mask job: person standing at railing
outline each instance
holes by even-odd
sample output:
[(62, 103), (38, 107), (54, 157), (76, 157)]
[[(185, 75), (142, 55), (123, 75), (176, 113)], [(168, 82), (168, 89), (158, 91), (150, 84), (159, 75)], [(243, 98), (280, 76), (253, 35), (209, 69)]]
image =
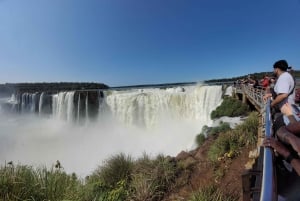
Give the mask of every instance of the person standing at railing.
[[(273, 137), (265, 138), (263, 141), (262, 146), (273, 148), (277, 156), (275, 160), (277, 183), (277, 192), (279, 197), (283, 197), (285, 201), (296, 201), (300, 200), (300, 196), (299, 192), (300, 186), (300, 161), (299, 157), (295, 155), (294, 151), (288, 148), (285, 143), (288, 143), (288, 140), (292, 140), (294, 137), (299, 138), (291, 133), (285, 134), (288, 130), (279, 135), (285, 135), (285, 142), (278, 140)], [(290, 165), (284, 165), (287, 161)], [(288, 169), (292, 167), (294, 169)]]
[(273, 108), (278, 107), (279, 110), (283, 104), (287, 102), (291, 103), (289, 104), (294, 104), (294, 97), (295, 97), (294, 93), (295, 83), (293, 78), (290, 73), (287, 72), (288, 66), (288, 64), (286, 60), (280, 60), (276, 62), (275, 62), (273, 66), (274, 74), (276, 75), (277, 79), (276, 84), (275, 82), (274, 90), (275, 94), (270, 93), (266, 93), (264, 96), (264, 100), (265, 100), (270, 97), (274, 98), (273, 99), (271, 103), (271, 107)]
[(260, 80), (260, 84), (263, 89), (267, 89), (269, 87), (270, 81), (269, 77), (266, 73), (264, 77), (264, 78)]
[(284, 60), (280, 60), (275, 62), (273, 66), (274, 70), (274, 74), (276, 75), (277, 79), (277, 80), (274, 87), (274, 93), (267, 93), (262, 97), (265, 101), (269, 98), (271, 97), (272, 98), (271, 107), (271, 111), (273, 122), (273, 132), (275, 133), (281, 126), (285, 125), (283, 116), (280, 110), (283, 105), (288, 102), (288, 103), (292, 105), (295, 104), (294, 100), (295, 94), (294, 96), (295, 82), (293, 78), (290, 73), (287, 72), (288, 67), (288, 63)]
[(300, 161), (299, 157), (300, 151), (300, 122), (294, 112), (295, 108), (288, 103), (286, 103), (281, 107), (281, 111), (285, 116), (289, 120), (287, 124), (280, 127), (277, 131), (275, 137), (269, 137), (264, 139), (262, 145), (266, 147), (270, 147), (274, 149), (275, 153), (277, 153), (275, 159), (275, 163), (278, 183), (278, 192), (281, 196), (285, 197), (285, 200), (300, 200), (300, 194), (297, 192), (300, 188)]

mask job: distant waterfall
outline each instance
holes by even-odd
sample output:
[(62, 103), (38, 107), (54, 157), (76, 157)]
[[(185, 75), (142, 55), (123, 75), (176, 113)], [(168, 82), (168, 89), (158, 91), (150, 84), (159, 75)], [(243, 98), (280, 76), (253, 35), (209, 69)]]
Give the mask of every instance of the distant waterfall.
[(53, 116), (59, 119), (64, 119), (70, 122), (72, 122), (74, 118), (74, 96), (75, 92), (73, 91), (71, 92), (61, 92), (52, 96), (52, 100)]
[(88, 102), (88, 91), (86, 96), (85, 103), (85, 113), (86, 123), (88, 120), (89, 116), (89, 112), (88, 109), (89, 111)]
[(80, 119), (80, 110), (81, 100), (80, 95), (78, 95), (78, 99), (77, 110), (77, 123), (79, 123)]
[(189, 86), (163, 89), (155, 88), (119, 90), (95, 91), (74, 91), (53, 93), (53, 94), (45, 92), (39, 93), (25, 93), (17, 95), (13, 95), (11, 99), (18, 100), (11, 102), (16, 102), (20, 112), (37, 113), (40, 115), (46, 115), (69, 122), (77, 123), (82, 122), (86, 123), (91, 120), (107, 118), (107, 114), (125, 125), (150, 128), (154, 127), (164, 120), (187, 121), (197, 121), (207, 125), (211, 123), (210, 114), (222, 101), (222, 86), (207, 86), (197, 85), (195, 86)]
[(184, 90), (172, 89), (146, 89), (142, 91), (138, 90), (118, 91), (114, 91), (109, 95), (106, 98), (107, 103), (113, 115), (125, 124), (144, 126), (150, 128), (154, 126), (159, 122), (165, 118), (172, 119), (181, 120), (185, 119), (196, 120), (205, 124), (211, 124), (210, 113), (221, 103), (222, 97), (222, 86), (198, 86), (188, 87)]
[(39, 103), (39, 111), (38, 109), (40, 115), (41, 114), (42, 114), (43, 100), (44, 96), (44, 92), (42, 92), (40, 96)]

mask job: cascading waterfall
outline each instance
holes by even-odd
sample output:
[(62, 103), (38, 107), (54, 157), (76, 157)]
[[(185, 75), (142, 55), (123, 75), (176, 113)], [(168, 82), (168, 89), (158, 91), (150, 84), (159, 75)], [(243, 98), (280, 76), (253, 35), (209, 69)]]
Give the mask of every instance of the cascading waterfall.
[(142, 91), (137, 90), (121, 91), (114, 91), (106, 97), (107, 104), (115, 117), (122, 122), (129, 125), (133, 125), (144, 126), (148, 128), (151, 128), (166, 118), (180, 120), (196, 120), (205, 124), (211, 124), (210, 113), (221, 103), (222, 87), (220, 86), (199, 86), (187, 87), (184, 92), (177, 89), (146, 89)]
[[(160, 122), (165, 119), (184, 120), (195, 120), (207, 124), (211, 124), (210, 114), (221, 101), (222, 90), (222, 86), (205, 86), (197, 85), (183, 88), (182, 87), (163, 89), (156, 88), (142, 89), (135, 89), (120, 91), (113, 90), (105, 92), (97, 92), (98, 105), (98, 116), (102, 118), (103, 115), (110, 112), (112, 116), (120, 122), (126, 124), (140, 127), (153, 128)], [(89, 92), (81, 92), (76, 94), (77, 98), (75, 102), (75, 91), (69, 92), (60, 92), (56, 94), (52, 94), (51, 109), (52, 116), (58, 119), (64, 119), (69, 122), (80, 122), (80, 118), (84, 118), (87, 123), (90, 117), (89, 110)], [(21, 112), (29, 112), (34, 113), (38, 109), (39, 114), (42, 115), (46, 102), (46, 95), (43, 91), (39, 96), (38, 93), (25, 93), (21, 94), (20, 101)], [(84, 104), (81, 103), (84, 97)], [(14, 94), (11, 99), (15, 98)]]
[(39, 113), (41, 116), (42, 112), (43, 103), (44, 95), (45, 94), (43, 91), (40, 96), (39, 103)]
[[(22, 113), (26, 113), (30, 112), (32, 113), (36, 111), (36, 105), (38, 101), (37, 100), (38, 94), (36, 93), (24, 93), (19, 96), (20, 108), (20, 112)], [(16, 97), (14, 94), (11, 98), (12, 101), (15, 101)]]
[(85, 114), (86, 122), (88, 122), (89, 117), (89, 113), (88, 108), (89, 110), (88, 103), (88, 93), (87, 93), (85, 101)]
[(32, 93), (31, 99), (31, 103), (30, 112), (33, 113), (36, 111), (36, 105), (37, 101), (38, 93), (34, 93), (33, 95)]
[(52, 110), (53, 116), (59, 119), (64, 119), (68, 121), (68, 122), (72, 122), (74, 118), (74, 109), (75, 111), (74, 104), (74, 96), (75, 92), (73, 91), (69, 92), (61, 92), (52, 96)]
[(80, 119), (80, 108), (81, 102), (80, 93), (78, 96), (77, 112), (77, 123), (79, 123)]
[[(193, 148), (195, 137), (201, 130), (203, 125), (211, 125), (210, 113), (221, 103), (222, 86), (202, 86), (198, 85), (164, 89), (157, 88), (97, 91), (74, 91), (54, 93), (48, 92), (41, 93), (14, 94), (10, 100), (4, 104), (0, 113), (0, 161), (17, 161), (23, 164), (44, 165), (51, 167), (56, 160), (60, 160), (66, 172), (75, 172), (80, 175), (85, 176), (103, 161), (113, 154), (122, 152), (135, 157), (140, 156), (143, 152), (149, 154), (156, 154), (160, 153), (173, 156), (177, 154), (182, 150), (187, 150)], [(13, 109), (16, 105), (17, 111), (12, 115), (3, 115), (3, 107)], [(38, 115), (17, 115), (23, 112), (23, 107), (29, 113), (33, 112)], [(12, 107), (6, 106), (10, 103)]]

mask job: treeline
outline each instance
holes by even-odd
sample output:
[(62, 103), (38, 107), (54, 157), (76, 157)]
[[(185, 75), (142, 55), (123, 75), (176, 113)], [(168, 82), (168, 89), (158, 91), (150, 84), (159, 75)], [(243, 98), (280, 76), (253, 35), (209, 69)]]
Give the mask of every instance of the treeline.
[[(269, 76), (273, 76), (273, 72), (269, 71), (271, 72), (262, 72), (249, 74), (241, 76), (229, 78), (224, 78), (216, 79), (206, 80), (205, 83), (216, 83), (233, 82), (241, 79), (245, 79), (250, 75), (252, 79), (254, 78), (260, 80), (258, 79), (262, 79), (266, 74)], [(300, 78), (300, 71), (296, 70), (295, 69), (292, 73), (293, 76), (297, 78)]]
[(98, 89), (106, 89), (110, 88), (106, 85), (102, 83), (95, 83), (81, 82), (83, 83), (75, 82), (57, 82), (53, 83), (8, 83), (0, 85), (0, 94), (10, 94), (13, 92), (39, 92), (43, 91), (52, 92), (60, 91), (77, 90)]

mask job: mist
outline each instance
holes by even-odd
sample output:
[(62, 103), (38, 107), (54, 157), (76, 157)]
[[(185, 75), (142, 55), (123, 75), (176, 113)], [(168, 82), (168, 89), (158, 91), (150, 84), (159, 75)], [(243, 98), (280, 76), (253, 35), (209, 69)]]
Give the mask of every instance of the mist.
[(29, 165), (36, 167), (45, 166), (49, 168), (53, 167), (58, 159), (67, 173), (74, 172), (80, 176), (83, 177), (88, 175), (106, 160), (112, 156), (119, 153), (124, 153), (134, 158), (141, 157), (144, 152), (153, 157), (159, 154), (175, 156), (182, 150), (190, 150), (194, 145), (194, 141), (202, 126), (196, 122), (192, 122), (164, 120), (155, 128), (149, 129), (123, 125), (119, 122), (111, 117), (102, 118), (92, 122), (86, 122), (80, 125), (56, 119), (51, 117), (34, 115), (35, 114), (16, 115), (8, 114), (0, 110), (0, 162), (2, 166), (9, 161), (13, 161), (14, 164)]

